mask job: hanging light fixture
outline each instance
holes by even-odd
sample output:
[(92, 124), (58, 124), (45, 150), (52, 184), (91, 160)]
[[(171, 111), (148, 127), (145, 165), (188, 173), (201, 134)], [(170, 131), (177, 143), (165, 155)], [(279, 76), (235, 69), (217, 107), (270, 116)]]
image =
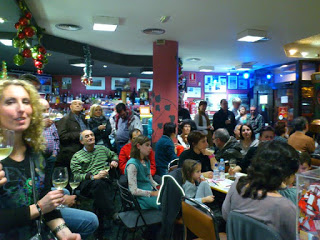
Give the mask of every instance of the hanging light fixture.
[(84, 74), (81, 78), (81, 82), (86, 86), (88, 86), (92, 85), (93, 82), (92, 77), (92, 65), (90, 49), (88, 45), (87, 45), (83, 47), (85, 60), (85, 67), (83, 68)]

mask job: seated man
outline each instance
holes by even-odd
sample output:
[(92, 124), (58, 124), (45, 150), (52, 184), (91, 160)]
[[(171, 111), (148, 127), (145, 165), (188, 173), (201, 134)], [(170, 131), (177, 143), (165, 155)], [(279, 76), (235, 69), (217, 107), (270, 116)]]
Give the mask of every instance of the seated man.
[(98, 231), (99, 237), (103, 234), (103, 217), (111, 218), (115, 215), (112, 192), (112, 182), (108, 176), (110, 176), (109, 172), (105, 168), (108, 163), (110, 164), (110, 173), (118, 168), (118, 158), (116, 154), (103, 145), (95, 145), (95, 138), (93, 132), (89, 130), (85, 130), (80, 133), (80, 141), (84, 148), (74, 154), (71, 160), (71, 170), (74, 175), (74, 178), (79, 179), (81, 183), (79, 187), (81, 194), (86, 197), (94, 199), (94, 204), (97, 210), (97, 214), (99, 219), (99, 227)]
[[(235, 168), (233, 171), (236, 172), (240, 172), (247, 173), (247, 170), (248, 168), (251, 164), (251, 162), (256, 153), (259, 146), (255, 146), (257, 147), (251, 147), (248, 151), (247, 153), (241, 161)], [(273, 140), (275, 136), (275, 132), (273, 128), (269, 126), (262, 128), (260, 132), (259, 141), (260, 143)], [(233, 174), (232, 171), (232, 169), (229, 169), (229, 174)]]
[(213, 143), (216, 145), (217, 149), (215, 156), (216, 160), (220, 161), (220, 159), (229, 160), (235, 158), (239, 163), (242, 158), (241, 149), (239, 142), (232, 136), (230, 136), (227, 129), (221, 128), (215, 131), (213, 135)]
[[(141, 135), (141, 131), (138, 129), (134, 129), (129, 132), (129, 140), (130, 142), (123, 146), (121, 150), (120, 149), (119, 160), (119, 168), (122, 175), (124, 175), (124, 173), (127, 161), (130, 159), (130, 154), (133, 140), (138, 136)], [(156, 172), (156, 166), (155, 159), (155, 155), (153, 150), (152, 149), (149, 155), (150, 164), (151, 172), (152, 176), (154, 176)]]

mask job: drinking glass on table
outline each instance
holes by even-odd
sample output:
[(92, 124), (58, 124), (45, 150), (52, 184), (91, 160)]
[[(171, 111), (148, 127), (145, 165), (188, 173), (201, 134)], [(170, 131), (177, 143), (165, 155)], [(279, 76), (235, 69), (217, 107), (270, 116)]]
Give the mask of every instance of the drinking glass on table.
[(59, 112), (57, 111), (59, 110), (54, 109), (50, 109), (49, 114), (49, 119), (53, 121), (55, 121)]
[(13, 149), (14, 141), (14, 131), (6, 129), (1, 129), (0, 127), (0, 161), (8, 157), (11, 153)]
[[(66, 167), (55, 167), (52, 176), (52, 182), (54, 187), (59, 190), (63, 190), (68, 184), (68, 171)], [(62, 208), (65, 206), (61, 204), (57, 207), (57, 209)]]
[(71, 187), (72, 191), (71, 195), (74, 195), (74, 190), (80, 185), (80, 181), (76, 178), (77, 177), (71, 176), (69, 183), (70, 187)]
[(229, 166), (232, 171), (231, 170), (232, 174), (231, 175), (229, 170), (229, 178), (231, 179), (235, 179), (235, 174), (233, 170), (234, 170), (237, 164), (237, 163), (236, 159), (232, 158), (234, 159), (230, 159), (229, 164)]

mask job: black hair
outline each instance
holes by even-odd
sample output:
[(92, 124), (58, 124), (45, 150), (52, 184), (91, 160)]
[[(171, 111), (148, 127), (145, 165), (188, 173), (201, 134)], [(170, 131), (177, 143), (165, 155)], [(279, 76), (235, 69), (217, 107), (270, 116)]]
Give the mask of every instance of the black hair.
[(305, 152), (300, 152), (299, 155), (299, 159), (300, 165), (304, 165), (302, 164), (307, 163), (308, 166), (311, 167), (311, 157), (309, 153)]
[(207, 101), (200, 101), (198, 107), (200, 107), (202, 105), (206, 105), (207, 107)]
[(223, 101), (227, 101), (226, 102), (228, 101), (225, 99), (221, 99), (220, 102), (221, 105)]
[(132, 139), (132, 136), (134, 132), (138, 132), (138, 130), (141, 134), (141, 130), (136, 128), (131, 130), (130, 129), (129, 135), (129, 139)]
[(122, 110), (126, 111), (126, 105), (123, 103), (118, 103), (116, 106), (116, 112), (118, 113), (122, 112)]
[(293, 122), (293, 126), (295, 131), (302, 131), (306, 129), (308, 122), (306, 118), (304, 117), (298, 117), (294, 119)]
[(196, 131), (191, 131), (188, 136), (187, 138), (188, 142), (192, 149), (195, 145), (197, 145), (200, 140), (206, 137), (206, 135), (204, 135), (201, 131), (195, 130)]
[(24, 74), (20, 76), (19, 79), (21, 80), (25, 80), (30, 82), (30, 81), (32, 82), (33, 81), (37, 83), (37, 84), (41, 84), (39, 79), (34, 75), (30, 74)]
[(163, 129), (163, 135), (165, 135), (169, 137), (170, 137), (172, 133), (176, 133), (176, 125), (175, 123), (167, 122), (169, 123), (165, 123)]
[(238, 182), (236, 188), (239, 194), (241, 194), (243, 198), (261, 199), (265, 198), (268, 192), (274, 191), (278, 189), (283, 181), (289, 177), (297, 172), (299, 168), (299, 156), (297, 151), (291, 146), (289, 144), (277, 141), (270, 141), (261, 143), (255, 156), (252, 161), (252, 163), (247, 172), (249, 174), (245, 177), (241, 177)]
[(181, 125), (180, 123), (180, 128), (183, 129), (185, 125), (189, 125), (191, 129), (191, 122), (189, 121), (184, 121), (186, 120), (182, 121)]
[(275, 131), (273, 127), (269, 126), (266, 126), (262, 128), (259, 133), (260, 133), (260, 136), (262, 136), (263, 132), (270, 131), (274, 133), (275, 133)]
[(280, 136), (286, 132), (286, 123), (284, 122), (277, 122), (275, 125), (275, 134), (278, 136)]
[(242, 139), (243, 141), (244, 138), (242, 134), (242, 130), (243, 126), (248, 126), (246, 127), (250, 128), (252, 134), (251, 135), (251, 140), (254, 141), (255, 139), (255, 134), (251, 125), (249, 124), (242, 124), (240, 128), (240, 139)]

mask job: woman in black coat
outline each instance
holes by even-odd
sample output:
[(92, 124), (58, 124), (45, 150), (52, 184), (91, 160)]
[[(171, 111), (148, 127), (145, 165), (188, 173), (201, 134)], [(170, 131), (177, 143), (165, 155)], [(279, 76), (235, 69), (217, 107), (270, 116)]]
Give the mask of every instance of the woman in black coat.
[(111, 125), (109, 119), (107, 118), (103, 115), (103, 111), (100, 105), (95, 104), (91, 106), (90, 111), (90, 118), (88, 122), (90, 130), (95, 134), (95, 141), (97, 145), (104, 145), (110, 149), (112, 150), (112, 146), (110, 142), (109, 136), (111, 133)]

